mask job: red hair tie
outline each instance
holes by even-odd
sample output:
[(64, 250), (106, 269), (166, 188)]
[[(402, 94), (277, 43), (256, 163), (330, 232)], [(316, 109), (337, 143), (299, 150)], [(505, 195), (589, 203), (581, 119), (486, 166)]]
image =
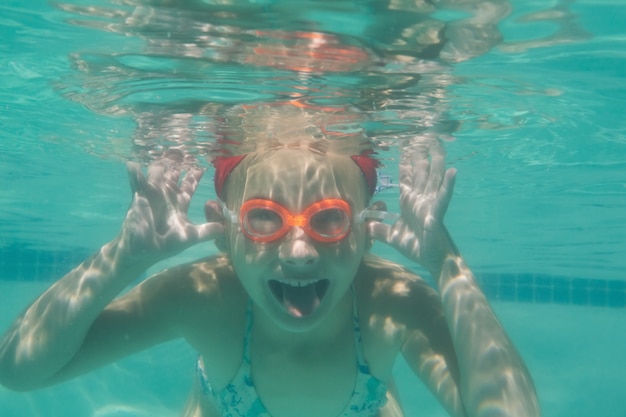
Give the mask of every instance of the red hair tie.
[(370, 195), (373, 195), (376, 189), (377, 181), (377, 173), (376, 169), (380, 163), (375, 159), (366, 154), (362, 154), (358, 155), (351, 156), (351, 158), (359, 167), (364, 175), (368, 189)]
[(214, 185), (217, 196), (221, 199), (224, 185), (228, 177), (232, 171), (248, 154), (242, 154), (244, 155), (232, 156), (228, 157), (222, 156), (215, 157), (212, 162), (215, 169)]

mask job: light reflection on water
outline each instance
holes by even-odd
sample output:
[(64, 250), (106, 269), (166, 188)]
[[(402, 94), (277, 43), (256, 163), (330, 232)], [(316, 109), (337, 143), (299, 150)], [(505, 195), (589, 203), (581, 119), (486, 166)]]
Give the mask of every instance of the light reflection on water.
[[(624, 107), (623, 90), (600, 88), (603, 80), (563, 69), (573, 62), (606, 62), (619, 68), (617, 37), (595, 38), (605, 49), (584, 43), (592, 36), (581, 25), (574, 3), (564, 0), (545, 7), (534, 3), (490, 0), (431, 2), (409, 1), (281, 1), (253, 2), (73, 0), (69, 2), (29, 5), (9, 0), (0, 14), (4, 28), (0, 70), (5, 87), (0, 91), (0, 120), (4, 135), (0, 145), (0, 174), (16, 186), (5, 190), (4, 229), (11, 240), (62, 239), (71, 246), (67, 224), (86, 223), (92, 213), (106, 213), (111, 223), (101, 228), (114, 231), (127, 206), (123, 170), (113, 175), (110, 164), (95, 169), (91, 156), (115, 162), (131, 159), (147, 161), (174, 147), (199, 158), (197, 163), (208, 167), (210, 159), (219, 152), (245, 152), (258, 145), (283, 141), (360, 142), (363, 147), (373, 147), (383, 164), (381, 185), (393, 184), (399, 157), (425, 158), (433, 144), (443, 143), (450, 163), (460, 168), (459, 183), (448, 220), (469, 256), (475, 247), (477, 264), (493, 263), (489, 245), (497, 238), (520, 246), (499, 255), (498, 263), (514, 269), (541, 259), (537, 268), (572, 257), (571, 245), (555, 256), (556, 241), (585, 240), (587, 248), (599, 240), (571, 232), (575, 217), (568, 220), (553, 207), (576, 207), (586, 220), (599, 217), (579, 205), (580, 193), (601, 195), (610, 207), (624, 194), (623, 182), (610, 171), (619, 169), (626, 131), (607, 107)], [(605, 237), (620, 234), (614, 223), (598, 222), (586, 226)], [(607, 168), (576, 178), (577, 167)], [(543, 235), (527, 233), (527, 224), (542, 224)], [(98, 181), (93, 186), (74, 181), (62, 187), (67, 178)], [(90, 249), (103, 240), (101, 233), (84, 233), (95, 238)], [(27, 225), (32, 219), (41, 223), (36, 231)], [(619, 76), (602, 72), (615, 85)], [(619, 253), (619, 244), (614, 244), (606, 253)], [(50, 230), (44, 238), (39, 230)], [(475, 242), (480, 235), (484, 246)]]
[[(517, 19), (524, 23), (551, 22), (558, 32), (536, 39), (504, 43), (500, 27), (508, 16), (516, 15), (509, 1), (488, 0), (432, 2), (403, 0), (358, 2), (348, 1), (309, 2), (305, 1), (136, 1), (77, 0), (50, 4), (54, 8), (42, 11), (41, 18), (52, 27), (47, 32), (30, 27), (26, 32), (35, 39), (45, 37), (47, 41), (68, 44), (63, 53), (52, 59), (69, 59), (70, 70), (61, 67), (49, 73), (53, 88), (44, 90), (76, 102), (97, 116), (114, 116), (134, 123), (133, 133), (83, 132), (71, 125), (72, 139), (52, 136), (53, 140), (83, 142), (90, 153), (127, 159), (149, 159), (172, 147), (211, 159), (221, 134), (232, 125), (233, 108), (242, 105), (300, 103), (310, 111), (323, 111), (325, 107), (343, 108), (361, 114), (362, 136), (379, 148), (381, 160), (395, 161), (398, 153), (408, 153), (416, 142), (451, 141), (461, 122), (489, 130), (520, 125), (519, 112), (495, 112), (500, 116), (463, 113), (463, 104), (472, 105), (461, 93), (452, 94), (450, 86), (462, 86), (472, 82), (454, 75), (454, 65), (480, 56), (497, 47), (503, 50), (522, 50), (541, 45), (576, 41), (587, 37), (564, 1), (547, 10), (525, 10)], [(18, 69), (21, 80), (41, 77), (29, 67)], [(108, 125), (126, 127), (128, 123), (117, 122)], [(119, 137), (132, 137), (126, 144)]]
[[(57, 82), (56, 88), (66, 97), (100, 114), (132, 117), (138, 124), (133, 136), (134, 157), (142, 159), (159, 154), (172, 145), (191, 153), (210, 157), (222, 135), (233, 123), (233, 107), (245, 105), (297, 106), (307, 112), (338, 114), (338, 108), (361, 114), (360, 124), (363, 138), (383, 148), (414, 142), (422, 135), (428, 138), (448, 138), (458, 125), (449, 117), (445, 89), (454, 82), (449, 64), (483, 53), (501, 40), (496, 25), (509, 11), (509, 4), (500, 1), (450, 7), (464, 13), (466, 18), (449, 22), (432, 16), (438, 10), (427, 2), (371, 2), (361, 5), (351, 2), (269, 2), (264, 5), (235, 2), (158, 2), (146, 3), (126, 2), (124, 7), (107, 4), (92, 6), (64, 3), (57, 6), (68, 14), (67, 23), (113, 36), (119, 41), (93, 51), (77, 51), (69, 56), (75, 71)], [(301, 127), (303, 137), (311, 126), (305, 122)], [(258, 130), (264, 130), (263, 121), (257, 120)], [(487, 4), (489, 15), (479, 15)], [(322, 140), (338, 138), (327, 135)]]

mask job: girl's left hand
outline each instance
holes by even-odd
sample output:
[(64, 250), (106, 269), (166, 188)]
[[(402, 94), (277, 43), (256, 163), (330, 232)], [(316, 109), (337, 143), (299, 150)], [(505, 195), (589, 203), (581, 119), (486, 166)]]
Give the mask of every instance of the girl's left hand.
[(191, 199), (196, 190), (203, 173), (202, 169), (194, 167), (189, 168), (184, 175), (182, 169), (176, 160), (170, 160), (174, 155), (170, 155), (149, 164), (147, 176), (143, 175), (141, 166), (137, 163), (128, 163), (127, 167), (133, 195), (133, 199), (125, 219), (118, 241), (125, 258), (134, 262), (152, 264), (178, 253), (199, 242), (214, 239), (223, 235), (223, 223), (217, 219), (211, 219), (208, 223), (196, 225), (189, 221), (187, 213)]
[(447, 256), (457, 251), (444, 225), (443, 220), (452, 196), (457, 171), (453, 168), (445, 170), (445, 162), (443, 156), (435, 155), (431, 161), (423, 159), (412, 164), (408, 163), (400, 165), (400, 198), (401, 218), (392, 225), (385, 224), (381, 222), (370, 222), (369, 231), (371, 237), (390, 245), (409, 258), (417, 262), (434, 274), (438, 274), (444, 261)]

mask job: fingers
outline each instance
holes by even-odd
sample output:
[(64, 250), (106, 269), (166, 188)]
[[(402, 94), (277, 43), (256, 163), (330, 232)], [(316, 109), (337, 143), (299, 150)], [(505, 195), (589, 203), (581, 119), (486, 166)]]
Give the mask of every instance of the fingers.
[(434, 154), (436, 155), (432, 155), (430, 163), (430, 169), (428, 173), (428, 178), (424, 188), (423, 189), (425, 194), (437, 194), (440, 188), (445, 168), (445, 160), (443, 156), (438, 154)]
[(399, 182), (401, 191), (410, 191), (413, 187), (413, 167), (409, 164), (401, 164), (399, 167)]
[(173, 188), (177, 188), (182, 173), (182, 169), (176, 165), (171, 165), (167, 167), (166, 166), (162, 174), (163, 180), (169, 185)]
[(386, 224), (380, 222), (370, 222), (367, 229), (369, 237), (382, 242), (390, 244), (391, 226)]
[(381, 223), (371, 223), (368, 228), (369, 238), (385, 243), (393, 247), (408, 257), (415, 259), (414, 257), (419, 255), (421, 243), (419, 238), (400, 220), (399, 222), (392, 226)]
[(144, 175), (141, 164), (136, 162), (127, 162), (127, 171), (132, 191), (147, 195), (151, 199), (156, 198), (160, 195), (166, 197), (170, 202), (177, 203), (182, 209), (186, 210), (193, 195), (204, 173), (204, 169), (193, 166), (187, 169), (185, 175), (181, 178), (184, 170), (182, 165), (176, 162), (164, 158), (153, 162), (148, 166), (147, 173)]
[(126, 166), (132, 193), (135, 193), (145, 188), (146, 184), (146, 179), (143, 174), (141, 164), (134, 162), (127, 162)]
[(181, 191), (189, 195), (193, 195), (204, 173), (203, 169), (195, 167), (191, 167), (187, 172), (181, 183), (180, 187)]
[(225, 230), (223, 224), (215, 222), (211, 223), (207, 223), (200, 225), (189, 224), (187, 230), (187, 234), (191, 242), (197, 242), (209, 240), (213, 240), (220, 237), (224, 235)]
[[(425, 158), (417, 160), (412, 164), (404, 164), (400, 165), (399, 180), (401, 193), (409, 193), (425, 195), (437, 195), (443, 191), (444, 175), (449, 175), (445, 168), (445, 159), (443, 155), (436, 153), (431, 155), (431, 160)], [(455, 171), (450, 173), (451, 177), (448, 181), (452, 180), (452, 188), (454, 183)]]
[(413, 172), (412, 185), (415, 192), (422, 194), (426, 191), (429, 181), (429, 177), (431, 169), (431, 164), (428, 159), (421, 159), (415, 162), (415, 166)]
[(189, 204), (194, 193), (204, 173), (204, 169), (193, 167), (188, 170), (183, 179), (180, 186), (181, 198), (178, 199), (181, 205), (181, 209), (187, 211)]
[(440, 187), (445, 165), (445, 161), (442, 155), (434, 155), (430, 161), (426, 158), (415, 161), (413, 165), (404, 164), (400, 166), (400, 176), (399, 180), (400, 184), (401, 192), (409, 192), (423, 194), (429, 194), (436, 193)]
[(177, 186), (182, 172), (182, 168), (185, 164), (185, 154), (179, 150), (175, 149), (167, 149), (161, 156), (150, 164), (148, 172), (148, 180), (155, 182), (165, 182), (171, 186)]
[(177, 163), (171, 161), (166, 159), (160, 159), (150, 163), (148, 170), (148, 174), (147, 176), (148, 182), (155, 184), (164, 184), (171, 188), (177, 187), (182, 170)]
[(218, 202), (214, 201), (207, 201), (204, 207), (205, 217), (208, 223), (215, 222), (223, 222), (224, 218), (221, 207)]
[(441, 185), (439, 198), (438, 199), (434, 211), (437, 218), (442, 219), (447, 211), (450, 202), (453, 195), (457, 172), (455, 168), (449, 168), (445, 173), (443, 180), (443, 184)]
[(205, 214), (207, 221), (207, 223), (199, 225), (188, 223), (186, 228), (187, 234), (190, 240), (195, 242), (218, 239), (223, 236), (225, 231), (224, 226), (224, 218), (222, 214), (221, 208), (216, 201), (209, 201), (205, 203)]

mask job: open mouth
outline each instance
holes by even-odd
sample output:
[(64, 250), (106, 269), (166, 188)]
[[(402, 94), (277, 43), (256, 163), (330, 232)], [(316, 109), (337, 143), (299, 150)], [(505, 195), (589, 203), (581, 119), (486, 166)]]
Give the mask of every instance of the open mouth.
[(290, 315), (297, 318), (305, 317), (313, 313), (320, 303), (327, 291), (330, 283), (328, 279), (322, 279), (313, 281), (287, 281), (269, 280), (269, 286), (271, 291), (276, 298)]

